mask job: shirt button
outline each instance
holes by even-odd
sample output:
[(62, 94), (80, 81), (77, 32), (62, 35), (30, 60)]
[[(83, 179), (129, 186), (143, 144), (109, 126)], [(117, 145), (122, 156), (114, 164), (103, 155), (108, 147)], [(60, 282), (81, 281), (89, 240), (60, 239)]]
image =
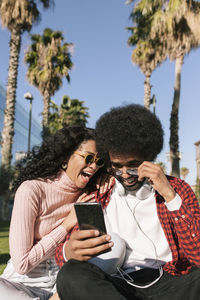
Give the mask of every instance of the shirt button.
[(192, 237), (195, 237), (197, 235), (194, 233), (193, 232)]
[(178, 219), (179, 218), (175, 217), (175, 221), (178, 221)]
[(183, 218), (185, 218), (185, 215), (180, 216)]

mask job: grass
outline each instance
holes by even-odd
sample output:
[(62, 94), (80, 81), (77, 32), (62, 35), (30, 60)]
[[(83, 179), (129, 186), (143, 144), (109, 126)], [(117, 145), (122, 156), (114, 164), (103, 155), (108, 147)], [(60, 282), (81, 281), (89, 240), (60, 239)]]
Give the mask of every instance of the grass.
[(9, 253), (9, 243), (8, 239), (9, 235), (9, 222), (1, 221), (0, 222), (0, 273), (1, 275), (6, 265), (9, 258), (10, 258)]

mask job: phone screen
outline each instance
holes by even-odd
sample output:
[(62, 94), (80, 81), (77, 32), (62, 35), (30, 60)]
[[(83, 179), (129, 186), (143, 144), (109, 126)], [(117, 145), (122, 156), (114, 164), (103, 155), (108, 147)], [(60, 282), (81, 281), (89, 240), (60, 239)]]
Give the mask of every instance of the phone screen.
[(88, 202), (90, 203), (75, 203), (74, 205), (77, 218), (79, 227), (80, 230), (93, 229), (97, 229), (100, 233), (101, 235), (106, 234), (106, 228), (103, 213), (103, 211), (100, 203), (94, 203)]

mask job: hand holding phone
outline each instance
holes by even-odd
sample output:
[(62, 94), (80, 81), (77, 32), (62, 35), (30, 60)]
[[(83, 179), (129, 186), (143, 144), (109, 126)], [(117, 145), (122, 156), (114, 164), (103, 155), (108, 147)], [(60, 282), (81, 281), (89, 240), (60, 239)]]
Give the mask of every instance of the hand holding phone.
[(73, 258), (74, 259), (82, 261), (86, 261), (98, 255), (111, 249), (112, 248), (114, 243), (111, 240), (111, 236), (109, 235), (99, 235), (98, 231), (94, 230), (78, 230), (80, 231), (75, 231), (71, 234), (70, 238), (65, 245), (65, 249), (64, 249), (66, 257), (68, 260)]

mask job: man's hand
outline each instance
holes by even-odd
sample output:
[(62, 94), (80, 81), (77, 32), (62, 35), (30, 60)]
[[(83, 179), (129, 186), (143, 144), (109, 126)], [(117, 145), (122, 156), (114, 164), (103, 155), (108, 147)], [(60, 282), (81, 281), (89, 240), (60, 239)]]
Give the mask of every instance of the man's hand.
[(166, 202), (171, 202), (169, 201), (173, 200), (176, 195), (175, 191), (174, 190), (167, 179), (164, 173), (162, 168), (160, 166), (150, 162), (146, 161), (145, 161), (139, 166), (138, 170), (139, 180), (143, 180), (145, 176), (146, 177), (154, 189), (164, 198)]
[(113, 245), (113, 242), (111, 242), (111, 237), (108, 235), (99, 236), (100, 233), (96, 230), (81, 230), (73, 233), (72, 234), (68, 242), (66, 243), (65, 248), (65, 254), (67, 259), (71, 259), (72, 258), (81, 261), (86, 261), (90, 259), (95, 256), (96, 256), (105, 251), (110, 249)]

